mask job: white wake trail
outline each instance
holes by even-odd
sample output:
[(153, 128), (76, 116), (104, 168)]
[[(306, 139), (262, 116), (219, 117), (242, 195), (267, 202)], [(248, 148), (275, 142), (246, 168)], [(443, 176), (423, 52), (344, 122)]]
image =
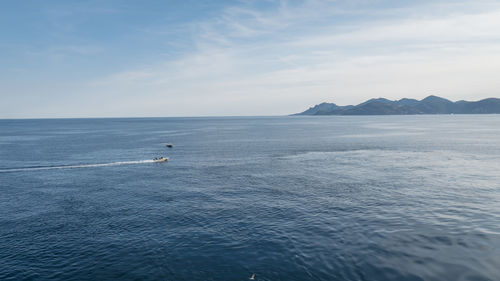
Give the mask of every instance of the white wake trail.
[(107, 163), (87, 164), (69, 165), (51, 166), (29, 167), (10, 168), (4, 169), (0, 169), (0, 173), (11, 172), (34, 171), (44, 170), (67, 169), (87, 168), (96, 167), (106, 167), (111, 166), (128, 165), (137, 164), (154, 163), (154, 160), (137, 160), (135, 161), (124, 161)]

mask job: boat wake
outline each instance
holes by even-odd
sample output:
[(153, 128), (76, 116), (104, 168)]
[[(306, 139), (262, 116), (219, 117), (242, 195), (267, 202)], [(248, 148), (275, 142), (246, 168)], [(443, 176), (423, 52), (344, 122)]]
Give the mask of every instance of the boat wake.
[(22, 167), (4, 168), (0, 168), (0, 173), (14, 172), (33, 171), (45, 170), (66, 169), (91, 168), (96, 167), (107, 167), (111, 166), (130, 165), (137, 164), (154, 163), (154, 160), (137, 160), (135, 161), (126, 161), (106, 163), (88, 164), (69, 165), (47, 166), (42, 166)]

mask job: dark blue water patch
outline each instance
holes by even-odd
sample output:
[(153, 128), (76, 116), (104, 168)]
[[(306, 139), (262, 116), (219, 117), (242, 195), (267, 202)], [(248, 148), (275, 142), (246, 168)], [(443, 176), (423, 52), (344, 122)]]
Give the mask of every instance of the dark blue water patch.
[[(0, 120), (0, 280), (247, 280), (254, 272), (257, 280), (497, 280), (500, 275), (500, 195), (500, 135), (497, 129), (499, 116), (378, 116), (374, 117), (317, 117), (88, 119), (39, 120)], [(168, 155), (168, 163), (151, 163), (152, 158)], [(168, 142), (174, 143), (172, 150), (165, 147)]]

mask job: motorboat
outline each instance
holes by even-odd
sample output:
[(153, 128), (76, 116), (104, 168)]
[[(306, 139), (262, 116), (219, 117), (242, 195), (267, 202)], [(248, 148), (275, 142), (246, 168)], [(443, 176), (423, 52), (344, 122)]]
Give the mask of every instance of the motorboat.
[(166, 145), (167, 147), (172, 148), (173, 146), (173, 144), (171, 143), (167, 143)]
[(168, 158), (166, 157), (157, 157), (159, 158), (155, 158), (152, 160), (156, 163), (163, 162), (167, 162), (168, 160)]

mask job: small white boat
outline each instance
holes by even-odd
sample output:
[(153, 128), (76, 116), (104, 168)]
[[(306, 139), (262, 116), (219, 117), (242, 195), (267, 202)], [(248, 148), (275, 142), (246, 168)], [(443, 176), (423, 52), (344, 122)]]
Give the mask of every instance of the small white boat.
[(155, 158), (152, 160), (156, 163), (163, 162), (167, 162), (168, 160), (168, 158), (166, 157), (158, 157), (160, 158)]
[(172, 148), (173, 146), (173, 144), (171, 143), (167, 143), (166, 145), (167, 147)]

